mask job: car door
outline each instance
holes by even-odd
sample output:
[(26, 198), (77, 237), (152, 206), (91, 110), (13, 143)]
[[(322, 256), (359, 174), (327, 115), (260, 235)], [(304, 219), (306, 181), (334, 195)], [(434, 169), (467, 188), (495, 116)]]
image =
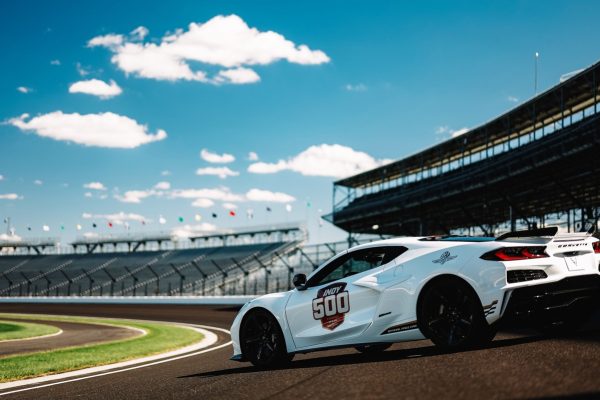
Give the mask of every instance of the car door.
[(305, 290), (294, 289), (286, 306), (286, 316), (295, 345), (298, 349), (329, 343), (334, 346), (338, 342), (358, 336), (372, 323), (381, 292), (374, 288), (372, 284), (363, 285), (360, 281), (367, 280), (371, 275), (383, 272), (402, 251), (400, 247), (391, 247), (387, 246), (355, 250), (341, 255), (318, 270), (308, 279)]

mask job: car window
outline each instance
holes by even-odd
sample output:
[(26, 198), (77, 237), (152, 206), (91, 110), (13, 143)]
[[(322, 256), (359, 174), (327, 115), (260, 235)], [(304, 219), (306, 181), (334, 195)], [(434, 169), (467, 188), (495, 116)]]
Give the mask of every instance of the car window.
[(334, 260), (311, 278), (308, 283), (308, 286), (316, 286), (328, 283), (381, 266), (389, 262), (407, 250), (404, 246), (387, 246), (385, 247), (379, 247), (357, 250), (344, 255)]

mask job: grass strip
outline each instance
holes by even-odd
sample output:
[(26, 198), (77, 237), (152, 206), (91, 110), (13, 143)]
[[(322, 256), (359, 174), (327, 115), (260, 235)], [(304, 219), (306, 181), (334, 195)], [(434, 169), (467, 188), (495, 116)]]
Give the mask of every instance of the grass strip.
[(61, 321), (108, 325), (122, 327), (130, 327), (144, 330), (147, 335), (112, 342), (88, 345), (0, 358), (0, 382), (4, 382), (64, 372), (114, 363), (161, 353), (177, 349), (200, 341), (204, 337), (200, 333), (189, 328), (161, 323), (145, 322), (130, 320), (40, 315), (24, 315), (0, 314), (0, 318), (20, 319), (18, 318), (37, 319), (47, 321)]
[(26, 339), (58, 333), (60, 329), (54, 326), (34, 323), (0, 320), (0, 341), (9, 340)]

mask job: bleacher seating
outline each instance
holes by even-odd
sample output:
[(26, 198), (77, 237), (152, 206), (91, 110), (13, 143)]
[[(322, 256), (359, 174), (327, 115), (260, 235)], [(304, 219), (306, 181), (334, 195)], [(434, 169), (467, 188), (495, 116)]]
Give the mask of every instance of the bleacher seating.
[[(269, 291), (269, 282), (254, 275), (268, 276), (267, 268), (273, 268), (274, 264), (297, 250), (301, 241), (289, 241), (214, 247), (208, 247), (179, 250), (107, 253), (44, 255), (0, 255), (0, 297), (7, 296), (133, 296), (209, 294), (213, 295), (240, 294)], [(277, 282), (275, 287), (282, 290), (287, 288), (287, 282)]]

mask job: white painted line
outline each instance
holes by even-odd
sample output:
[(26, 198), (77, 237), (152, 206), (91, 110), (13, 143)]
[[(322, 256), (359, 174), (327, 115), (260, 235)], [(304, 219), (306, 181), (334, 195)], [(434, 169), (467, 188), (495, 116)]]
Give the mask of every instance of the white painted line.
[(59, 328), (58, 332), (53, 333), (39, 336), (37, 336), (22, 338), (10, 339), (0, 340), (0, 343), (12, 342), (19, 341), (24, 341), (41, 339), (50, 337), (57, 336), (63, 333), (63, 330)]
[[(134, 370), (190, 357), (202, 354), (223, 348), (232, 344), (232, 341), (207, 349), (203, 349), (217, 342), (218, 336), (206, 329), (214, 330), (230, 334), (228, 330), (221, 328), (203, 325), (176, 323), (171, 324), (190, 327), (200, 332), (205, 336), (203, 340), (196, 344), (177, 350), (166, 353), (104, 366), (94, 367), (60, 374), (52, 375), (0, 384), (0, 390), (30, 385), (63, 379), (68, 379), (60, 381), (42, 384), (35, 386), (0, 393), (1, 396), (47, 387), (68, 383)], [(151, 321), (154, 322), (161, 322), (165, 323), (165, 321)], [(134, 365), (127, 368), (122, 368), (130, 365)], [(73, 379), (67, 378), (81, 376)]]

